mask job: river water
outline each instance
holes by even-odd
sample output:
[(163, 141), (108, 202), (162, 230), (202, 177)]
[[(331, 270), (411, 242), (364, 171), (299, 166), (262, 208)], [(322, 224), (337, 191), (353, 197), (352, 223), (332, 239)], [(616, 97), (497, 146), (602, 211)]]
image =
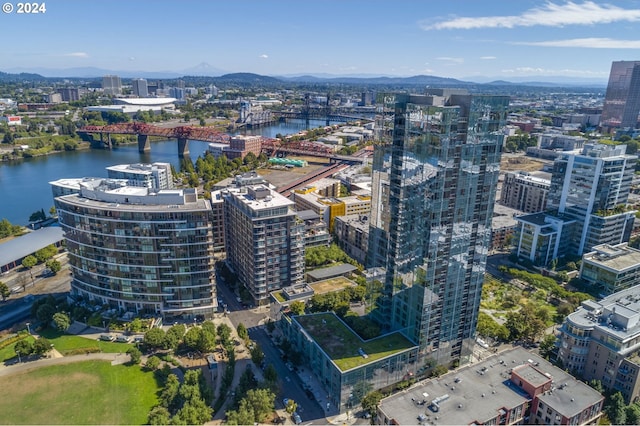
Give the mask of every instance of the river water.
[[(119, 164), (162, 162), (170, 163), (180, 171), (180, 159), (177, 154), (177, 142), (173, 140), (152, 142), (150, 153), (139, 153), (136, 144), (117, 147), (111, 150), (95, 149), (55, 154), (8, 163), (0, 162), (0, 219), (6, 218), (13, 224), (27, 225), (30, 214), (43, 208), (47, 215), (54, 203), (49, 182), (64, 178), (107, 177), (106, 167)], [(285, 122), (246, 131), (246, 134), (257, 134), (272, 138), (277, 134), (292, 134), (308, 128), (314, 128), (327, 124), (322, 120), (310, 120), (308, 124), (302, 120), (292, 120)], [(189, 140), (190, 158), (194, 161), (207, 150), (208, 142)]]

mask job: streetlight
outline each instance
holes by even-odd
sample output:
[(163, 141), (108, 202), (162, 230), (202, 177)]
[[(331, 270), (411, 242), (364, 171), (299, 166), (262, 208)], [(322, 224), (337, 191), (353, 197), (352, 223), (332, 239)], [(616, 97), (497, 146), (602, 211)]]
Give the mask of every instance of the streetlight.
[(29, 322), (27, 322), (26, 325), (27, 329), (29, 334), (31, 335), (30, 327), (31, 323)]

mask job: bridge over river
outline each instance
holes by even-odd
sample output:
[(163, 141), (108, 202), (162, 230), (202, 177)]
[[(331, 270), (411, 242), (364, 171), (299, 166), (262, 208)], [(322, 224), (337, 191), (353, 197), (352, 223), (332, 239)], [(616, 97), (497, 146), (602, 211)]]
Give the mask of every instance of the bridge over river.
[[(142, 123), (120, 123), (102, 126), (85, 126), (76, 131), (81, 134), (99, 134), (101, 143), (111, 148), (111, 134), (122, 134), (137, 135), (139, 152), (151, 151), (149, 136), (156, 136), (171, 139), (177, 139), (178, 145), (178, 156), (189, 155), (188, 144), (189, 139), (217, 143), (230, 144), (231, 135), (220, 132), (210, 127), (183, 126), (173, 127), (163, 127)], [(334, 162), (341, 162), (362, 163), (364, 158), (356, 156), (343, 156), (337, 155), (332, 146), (316, 142), (308, 141), (283, 142), (277, 139), (262, 137), (261, 146), (261, 152), (271, 156), (284, 155), (288, 154), (329, 158)]]

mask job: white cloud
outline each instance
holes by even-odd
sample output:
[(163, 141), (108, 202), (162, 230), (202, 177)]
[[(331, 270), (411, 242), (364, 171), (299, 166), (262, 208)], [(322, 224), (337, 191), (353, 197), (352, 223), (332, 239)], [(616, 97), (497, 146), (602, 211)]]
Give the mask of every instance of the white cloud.
[(128, 60), (131, 61), (135, 61), (136, 59), (136, 58), (132, 56), (133, 57), (129, 57)]
[(267, 59), (268, 57), (268, 55), (264, 54), (262, 54), (258, 57), (262, 59)]
[(512, 75), (518, 75), (527, 76), (531, 75), (550, 76), (573, 76), (596, 77), (609, 76), (609, 71), (598, 71), (567, 69), (548, 69), (537, 67), (517, 67), (512, 69), (507, 69), (501, 70), (502, 73)]
[(606, 38), (579, 38), (577, 39), (555, 40), (539, 42), (515, 42), (511, 44), (551, 47), (569, 47), (588, 48), (611, 49), (640, 49), (640, 40), (621, 40)]
[(73, 53), (67, 53), (62, 55), (68, 57), (89, 58), (89, 54), (85, 52), (71, 52)]
[(494, 60), (498, 58), (494, 56), (493, 56), (483, 56), (479, 58), (482, 60)]
[(464, 58), (456, 57), (437, 57), (436, 60), (453, 63), (460, 64), (464, 63)]
[(430, 21), (424, 20), (419, 23), (421, 28), (425, 30), (456, 29), (499, 28), (507, 28), (541, 26), (560, 27), (568, 25), (592, 25), (625, 21), (632, 22), (640, 20), (640, 9), (626, 9), (608, 4), (597, 4), (592, 1), (587, 1), (580, 4), (570, 1), (562, 5), (547, 2), (544, 6), (527, 10), (520, 15), (506, 16), (459, 17), (442, 21), (434, 24)]

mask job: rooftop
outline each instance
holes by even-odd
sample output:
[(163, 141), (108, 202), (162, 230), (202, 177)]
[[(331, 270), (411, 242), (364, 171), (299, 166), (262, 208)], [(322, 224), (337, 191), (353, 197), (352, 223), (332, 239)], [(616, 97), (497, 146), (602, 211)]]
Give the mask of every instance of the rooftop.
[(49, 226), (28, 233), (19, 237), (12, 238), (0, 244), (0, 267), (29, 255), (49, 245), (54, 244), (64, 239), (62, 227), (57, 226)]
[[(324, 351), (340, 370), (344, 372), (349, 370), (415, 347), (415, 345), (398, 332), (365, 341), (354, 332), (333, 313), (321, 313), (294, 317), (294, 320), (298, 322), (307, 333), (320, 347)], [(367, 356), (360, 355), (359, 350)]]
[[(380, 404), (380, 408), (388, 418), (393, 419), (399, 424), (460, 425), (487, 421), (497, 416), (500, 409), (516, 407), (532, 398), (510, 380), (511, 370), (519, 366), (520, 374), (535, 375), (540, 380), (552, 380), (552, 392), (546, 392), (537, 396), (547, 405), (559, 411), (567, 417), (571, 417), (604, 397), (587, 385), (577, 380), (562, 370), (552, 365), (537, 355), (519, 347), (492, 356), (479, 363), (468, 365), (438, 378), (426, 380), (401, 393), (383, 399)], [(435, 398), (442, 398), (437, 413), (428, 407)], [(423, 419), (421, 423), (419, 416)]]
[(637, 269), (640, 265), (640, 250), (628, 246), (626, 242), (614, 246), (606, 244), (600, 245), (593, 247), (593, 251), (584, 255), (583, 260), (596, 264), (613, 272), (622, 272), (631, 269)]
[(353, 272), (358, 269), (356, 267), (350, 264), (340, 264), (342, 265), (333, 266), (314, 270), (307, 273), (308, 276), (317, 281)]

